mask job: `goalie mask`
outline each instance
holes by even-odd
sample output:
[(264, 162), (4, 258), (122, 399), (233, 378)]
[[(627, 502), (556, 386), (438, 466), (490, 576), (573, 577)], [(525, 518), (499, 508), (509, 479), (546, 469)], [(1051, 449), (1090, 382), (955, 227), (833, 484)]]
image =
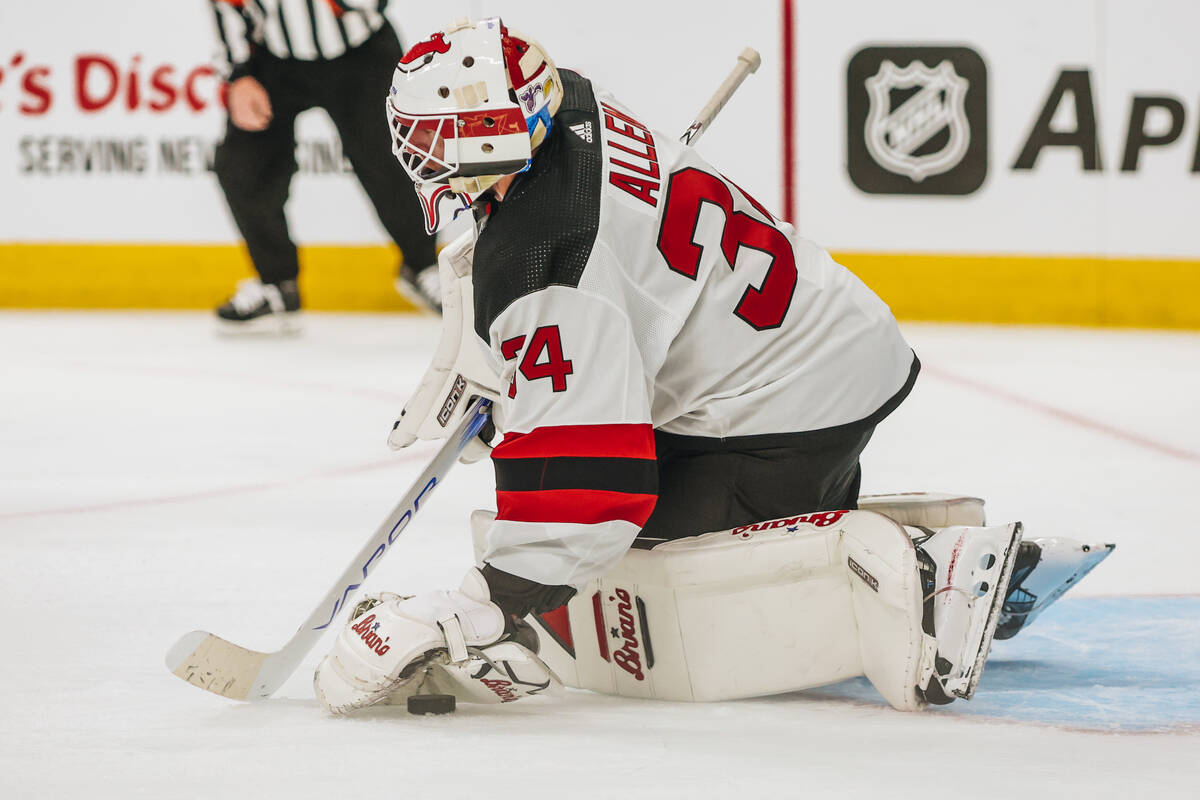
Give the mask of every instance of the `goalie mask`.
[(476, 197), (503, 177), (529, 169), (533, 151), (548, 135), (564, 93), (556, 68), (536, 42), (505, 27), (498, 17), (475, 22), (461, 21), (413, 46), (402, 58), (395, 71), (386, 104), (394, 153), (412, 179), (422, 202), (427, 229), (431, 234), (446, 225)]

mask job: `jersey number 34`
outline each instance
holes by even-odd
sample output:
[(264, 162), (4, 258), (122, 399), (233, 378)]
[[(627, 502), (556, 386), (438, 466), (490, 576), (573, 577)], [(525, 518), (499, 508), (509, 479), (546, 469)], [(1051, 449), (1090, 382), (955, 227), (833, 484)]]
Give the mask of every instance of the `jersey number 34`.
[[(522, 335), (502, 342), (501, 349), (504, 360), (514, 360), (525, 348), (525, 354), (519, 365), (518, 370), (526, 380), (535, 380), (541, 378), (550, 378), (553, 392), (567, 391), (566, 377), (574, 372), (572, 361), (564, 358), (558, 325), (539, 326), (533, 333), (526, 349), (526, 336)], [(508, 388), (508, 397), (513, 398), (517, 392), (515, 372)], [(541, 360), (544, 353), (546, 360)]]
[[(788, 311), (797, 282), (797, 271), (793, 249), (786, 235), (772, 225), (734, 208), (733, 197), (728, 184), (717, 176), (689, 167), (670, 175), (657, 246), (670, 269), (695, 281), (705, 248), (694, 241), (703, 203), (711, 203), (722, 211), (725, 218), (721, 236), (721, 250), (730, 270), (734, 268), (739, 249), (745, 247), (760, 251), (768, 255), (771, 261), (761, 286), (748, 286), (732, 312), (757, 331), (780, 327)], [(761, 213), (770, 220), (772, 216), (758, 203), (739, 189), (740, 193)]]

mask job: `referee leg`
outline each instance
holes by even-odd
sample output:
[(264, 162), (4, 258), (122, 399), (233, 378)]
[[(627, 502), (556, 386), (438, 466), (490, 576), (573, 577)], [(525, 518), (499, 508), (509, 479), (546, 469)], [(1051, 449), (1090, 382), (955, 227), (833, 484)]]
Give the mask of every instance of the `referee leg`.
[(326, 86), (327, 95), (324, 105), (339, 133), (344, 151), (386, 231), (400, 249), (404, 262), (419, 270), (436, 262), (435, 238), (425, 233), (420, 203), (407, 174), (392, 153), (391, 139), (384, 107), (394, 68), (402, 54), (398, 38), (391, 26), (385, 26), (363, 45), (330, 63), (331, 85)]
[(228, 122), (224, 140), (215, 150), (214, 169), (234, 220), (245, 242), (254, 266), (264, 284), (295, 279), (299, 273), (296, 247), (290, 236), (284, 210), (292, 177), (298, 168), (295, 159), (294, 114), (283, 113), (276, 107), (275, 116), (267, 129), (257, 132), (245, 131)]

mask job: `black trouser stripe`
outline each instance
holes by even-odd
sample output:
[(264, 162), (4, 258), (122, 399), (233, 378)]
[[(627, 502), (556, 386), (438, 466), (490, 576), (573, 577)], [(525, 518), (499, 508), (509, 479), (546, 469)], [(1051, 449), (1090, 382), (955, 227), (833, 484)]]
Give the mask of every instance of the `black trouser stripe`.
[(658, 470), (656, 461), (650, 459), (590, 457), (553, 457), (547, 458), (494, 459), (497, 491), (528, 491), (562, 489), (602, 490), (638, 494), (657, 494)]

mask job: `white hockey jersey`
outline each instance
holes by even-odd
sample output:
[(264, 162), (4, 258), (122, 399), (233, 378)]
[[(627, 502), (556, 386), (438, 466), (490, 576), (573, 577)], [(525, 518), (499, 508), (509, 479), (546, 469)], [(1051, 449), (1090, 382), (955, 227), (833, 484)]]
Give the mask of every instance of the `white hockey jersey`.
[(479, 231), (473, 262), (476, 332), (489, 346), (505, 387), (496, 415), (506, 435), (494, 450), (498, 512), (484, 558), (498, 569), (546, 584), (576, 584), (606, 571), (624, 554), (653, 509), (657, 482), (653, 431), (725, 440), (821, 430), (862, 420), (877, 422), (902, 400), (916, 376), (917, 363), (887, 306), (853, 275), (670, 135), (651, 130), (629, 110), (576, 74), (561, 69), (566, 94), (549, 137), (501, 202), (477, 203)]

